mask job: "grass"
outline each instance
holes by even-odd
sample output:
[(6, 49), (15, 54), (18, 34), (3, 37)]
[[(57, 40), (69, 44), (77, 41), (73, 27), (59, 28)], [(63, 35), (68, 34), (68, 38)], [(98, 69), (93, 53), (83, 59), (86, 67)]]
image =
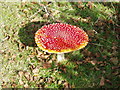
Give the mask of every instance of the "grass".
[[(55, 2), (50, 3), (44, 2), (39, 3), (31, 2), (24, 3), (12, 2), (10, 3), (0, 2), (0, 6), (2, 9), (0, 16), (1, 17), (0, 24), (0, 52), (1, 60), (0, 58), (1, 65), (0, 63), (1, 71), (0, 84), (2, 88), (39, 88), (43, 87), (46, 88), (102, 88), (100, 87), (109, 88), (116, 88), (120, 87), (119, 82), (120, 84), (119, 65), (120, 67), (119, 58), (119, 54), (118, 50), (119, 46), (119, 34), (118, 36), (120, 26), (119, 25), (120, 15), (120, 11), (119, 7), (120, 3), (111, 2), (105, 3), (90, 3), (64, 2), (59, 2), (55, 3)], [(60, 63), (56, 63), (56, 55), (47, 53), (40, 50), (36, 45), (34, 39), (34, 33), (40, 28), (45, 25), (52, 23), (56, 23), (57, 22), (66, 23), (74, 25), (84, 29), (88, 33), (90, 41), (88, 45), (84, 49), (72, 52), (66, 54), (67, 61)]]

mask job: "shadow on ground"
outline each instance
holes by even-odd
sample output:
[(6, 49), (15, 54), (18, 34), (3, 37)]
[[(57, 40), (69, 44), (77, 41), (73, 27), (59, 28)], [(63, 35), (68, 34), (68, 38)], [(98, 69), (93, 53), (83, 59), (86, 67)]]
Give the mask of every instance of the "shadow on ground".
[(41, 28), (43, 26), (48, 24), (50, 23), (43, 22), (37, 21), (39, 22), (31, 22), (27, 24), (19, 30), (19, 33), (18, 33), (20, 41), (26, 46), (35, 47), (37, 46), (34, 39), (35, 33), (35, 32)]

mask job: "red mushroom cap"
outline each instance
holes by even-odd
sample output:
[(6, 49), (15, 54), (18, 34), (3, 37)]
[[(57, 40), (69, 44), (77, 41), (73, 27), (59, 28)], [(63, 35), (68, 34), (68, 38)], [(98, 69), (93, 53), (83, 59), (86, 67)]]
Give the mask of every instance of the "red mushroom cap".
[(46, 25), (44, 26), (35, 33), (35, 42), (37, 43), (38, 47), (44, 51), (46, 51), (52, 53), (65, 53), (77, 50), (82, 48), (86, 46), (88, 42), (88, 36), (85, 31), (84, 31), (78, 27), (72, 25), (61, 23), (55, 23), (57, 24), (52, 24)]

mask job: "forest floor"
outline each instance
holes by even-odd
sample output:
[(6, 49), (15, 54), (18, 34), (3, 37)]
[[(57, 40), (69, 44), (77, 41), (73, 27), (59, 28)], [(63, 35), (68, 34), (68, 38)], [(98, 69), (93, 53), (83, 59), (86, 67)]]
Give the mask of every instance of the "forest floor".
[[(20, 2), (22, 3), (16, 2), (0, 2), (0, 7), (1, 12), (0, 17), (2, 17), (0, 21), (0, 62), (0, 67), (2, 67), (0, 73), (1, 75), (0, 80), (0, 84), (2, 88), (98, 88), (102, 87), (109, 88), (116, 88), (120, 87), (120, 62), (119, 64), (120, 56), (118, 49), (120, 48), (119, 44), (120, 22), (120, 3), (116, 2), (109, 2), (103, 3), (95, 2), (97, 3), (88, 2), (84, 3), (80, 2), (39, 2), (41, 3), (33, 2)], [(86, 31), (89, 37), (89, 42), (87, 46), (83, 49), (65, 54), (67, 60), (63, 62), (59, 63), (56, 62), (56, 54), (50, 54), (43, 51), (39, 49), (36, 45), (34, 39), (34, 35), (37, 30), (43, 26), (51, 23), (66, 23), (77, 26), (81, 28)]]

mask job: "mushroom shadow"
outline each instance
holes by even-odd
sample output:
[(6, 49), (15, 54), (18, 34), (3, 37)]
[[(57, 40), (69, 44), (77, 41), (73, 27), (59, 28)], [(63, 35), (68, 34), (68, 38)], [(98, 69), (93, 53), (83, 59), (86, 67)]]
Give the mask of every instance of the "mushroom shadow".
[[(88, 87), (86, 88), (90, 87), (88, 88), (92, 87), (96, 87), (97, 86), (93, 86), (92, 83), (97, 83), (98, 86), (98, 80), (96, 79), (98, 75), (94, 70), (90, 70), (93, 66), (88, 63), (80, 65), (81, 64), (76, 64), (72, 62), (71, 62), (66, 63), (70, 66), (66, 66), (65, 64), (59, 64), (59, 68), (60, 74), (62, 77), (63, 78), (69, 83), (68, 88), (74, 88), (72, 87), (81, 88), (79, 87), (84, 88)], [(74, 67), (70, 65), (76, 65)]]
[(44, 22), (36, 21), (38, 22), (31, 22), (24, 25), (25, 26), (20, 29), (18, 34), (19, 36), (20, 41), (26, 46), (35, 47), (37, 46), (34, 39), (35, 33), (36, 31), (40, 29), (43, 25), (46, 25), (50, 23)]

